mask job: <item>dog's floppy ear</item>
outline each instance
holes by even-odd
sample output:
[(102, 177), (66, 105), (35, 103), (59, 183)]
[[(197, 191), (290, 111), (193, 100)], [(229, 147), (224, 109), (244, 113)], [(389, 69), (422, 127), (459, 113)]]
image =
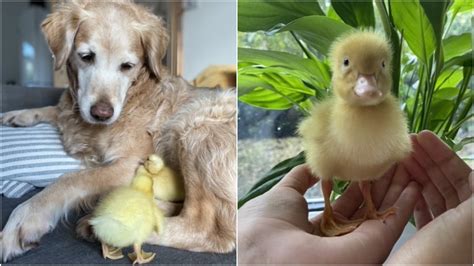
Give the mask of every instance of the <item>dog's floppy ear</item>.
[(72, 49), (74, 39), (80, 23), (80, 7), (72, 2), (67, 4), (58, 5), (55, 11), (46, 18), (41, 25), (41, 27), (54, 58), (55, 62), (55, 70), (59, 69), (67, 60)]
[(146, 63), (150, 71), (155, 77), (159, 79), (162, 73), (162, 60), (166, 54), (167, 49), (169, 40), (169, 36), (166, 28), (163, 23), (161, 19), (153, 15), (149, 15), (146, 19), (147, 26), (146, 29), (141, 32), (141, 36), (142, 42), (145, 52), (146, 59)]

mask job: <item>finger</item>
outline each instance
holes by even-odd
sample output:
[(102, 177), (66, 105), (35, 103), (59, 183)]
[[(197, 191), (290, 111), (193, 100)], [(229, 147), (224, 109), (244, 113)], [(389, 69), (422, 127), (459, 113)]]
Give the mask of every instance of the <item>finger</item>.
[(395, 203), (396, 211), (395, 215), (391, 215), (383, 222), (376, 220), (368, 220), (363, 223), (352, 233), (345, 236), (348, 240), (348, 242), (355, 242), (353, 243), (348, 243), (347, 246), (356, 245), (363, 245), (364, 250), (371, 250), (371, 254), (382, 254), (381, 258), (386, 258), (390, 252), (393, 246), (403, 231), (412, 213), (416, 203), (420, 195), (418, 189), (418, 185), (414, 182), (410, 182), (402, 192)]
[(396, 168), (395, 174), (394, 175), (392, 179), (392, 182), (379, 209), (380, 210), (382, 211), (394, 205), (397, 200), (402, 192), (403, 192), (405, 188), (410, 181), (410, 178), (408, 173), (402, 163), (400, 166)]
[(346, 190), (332, 205), (334, 211), (340, 214), (345, 217), (350, 217), (360, 206), (363, 200), (363, 197), (358, 185), (358, 182), (352, 182)]
[(418, 142), (434, 163), (438, 165), (443, 174), (455, 189), (461, 202), (470, 197), (471, 193), (469, 185), (468, 176), (472, 170), (463, 160), (458, 157), (454, 151), (453, 151), (440, 139), (436, 135), (429, 131), (423, 131), (418, 134), (417, 138)]
[(471, 192), (474, 192), (474, 171), (470, 171), (472, 172), (469, 174), (469, 182), (471, 185), (470, 184), (471, 190)]
[[(363, 197), (358, 185), (358, 182), (352, 182), (343, 194), (331, 204), (335, 215), (339, 215), (345, 218), (350, 217), (358, 210), (363, 201)], [(322, 217), (322, 213), (309, 220), (314, 225), (318, 225)], [(318, 230), (317, 234), (319, 231), (319, 226), (315, 226)]]
[(395, 165), (388, 171), (378, 180), (375, 182), (371, 189), (373, 201), (376, 208), (379, 208), (381, 205), (392, 182), (394, 176), (397, 171), (398, 167), (404, 167), (399, 164)]
[(427, 204), (423, 197), (420, 197), (415, 207), (414, 214), (415, 221), (417, 229), (418, 230), (419, 230), (433, 219), (429, 209), (428, 208)]
[(429, 179), (436, 187), (443, 197), (446, 205), (446, 208), (449, 209), (456, 207), (460, 202), (457, 192), (452, 184), (450, 183), (436, 163), (434, 162), (424, 149), (419, 142), (419, 137), (418, 135), (413, 143), (413, 149), (414, 151), (413, 156), (426, 173)]
[(302, 164), (304, 165), (299, 165), (295, 167), (283, 177), (283, 178), (274, 188), (280, 188), (285, 187), (294, 189), (302, 195), (304, 195), (306, 191), (314, 185), (319, 179), (313, 176), (309, 168), (306, 164)]
[(433, 215), (436, 217), (446, 211), (446, 205), (443, 197), (435, 186), (428, 177), (423, 169), (413, 157), (409, 157), (403, 161), (403, 164), (410, 175), (412, 179), (418, 182), (422, 187), (422, 192), (423, 196)]
[[(393, 178), (396, 171), (399, 166), (395, 165), (388, 171), (378, 180), (372, 185), (371, 190), (371, 194), (372, 200), (376, 208), (378, 209), (381, 205), (391, 184)], [(364, 206), (351, 215), (353, 219), (357, 219), (363, 217), (366, 212), (366, 206)]]

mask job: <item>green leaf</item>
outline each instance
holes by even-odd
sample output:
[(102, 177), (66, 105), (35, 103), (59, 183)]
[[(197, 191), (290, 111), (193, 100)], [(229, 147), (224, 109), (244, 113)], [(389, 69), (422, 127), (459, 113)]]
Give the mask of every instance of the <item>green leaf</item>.
[(444, 136), (441, 136), (442, 140), (452, 149), (454, 149), (455, 145), (456, 145), (451, 139)]
[(474, 7), (472, 0), (454, 0), (454, 2), (450, 9), (451, 13), (452, 11), (452, 16), (454, 17), (459, 13), (460, 13), (472, 10)]
[(350, 26), (336, 20), (323, 16), (308, 16), (297, 19), (280, 29), (279, 32), (288, 31), (293, 31), (308, 44), (324, 55), (327, 55), (330, 47), (334, 40), (342, 34), (352, 29)]
[(463, 33), (465, 34), (451, 36), (443, 40), (444, 59), (447, 61), (455, 57), (461, 56), (467, 53), (472, 50), (472, 37), (471, 33)]
[(427, 16), (432, 26), (438, 45), (441, 40), (443, 35), (447, 9), (450, 2), (449, 0), (439, 0), (435, 1), (431, 0), (420, 0), (420, 3), (424, 10), (424, 12)]
[(455, 87), (445, 87), (438, 90), (436, 90), (433, 97), (440, 99), (447, 100), (455, 100), (457, 96), (459, 93), (459, 89)]
[(342, 18), (340, 18), (338, 14), (336, 12), (332, 6), (333, 5), (330, 5), (327, 12), (327, 17), (335, 20), (343, 22)]
[(249, 32), (261, 30), (268, 31), (272, 30), (279, 26), (281, 26), (301, 17), (313, 15), (324, 15), (324, 14), (317, 1), (286, 1), (282, 0), (278, 1), (272, 0), (238, 0), (238, 31)]
[(349, 181), (334, 179), (333, 182), (333, 192), (337, 195), (341, 195), (346, 190), (350, 183), (350, 181)]
[[(439, 99), (435, 99), (434, 101), (433, 99), (432, 105), (430, 111), (429, 119), (432, 121), (437, 120), (445, 121), (448, 117), (453, 108), (454, 104), (452, 100)], [(428, 129), (432, 130), (436, 129), (434, 127), (429, 127)]]
[[(315, 96), (317, 91), (323, 95), (326, 91), (317, 86), (321, 85), (318, 79), (314, 75), (301, 71), (278, 66), (272, 67), (257, 67), (249, 66), (251, 67), (239, 68), (239, 75), (244, 76), (256, 76), (262, 81), (280, 90), (284, 89), (311, 95), (311, 96)], [(239, 93), (239, 95), (243, 95), (245, 93)]]
[(458, 143), (454, 145), (453, 150), (456, 152), (462, 150), (464, 146), (469, 144), (474, 143), (474, 137), (467, 137), (463, 139)]
[(253, 185), (249, 191), (250, 192), (255, 189), (272, 179), (284, 175), (290, 171), (290, 170), (296, 166), (304, 163), (305, 161), (305, 156), (304, 152), (300, 152), (300, 153), (293, 157), (284, 160), (279, 163), (272, 168), (266, 175)]
[(258, 76), (254, 75), (243, 75), (239, 73), (238, 78), (238, 92), (239, 96), (249, 93), (255, 88), (259, 87), (270, 90), (274, 88), (269, 84), (261, 80)]
[[(294, 70), (301, 71), (303, 76), (311, 76), (311, 80), (314, 80), (315, 85), (323, 88), (327, 88), (330, 86), (331, 76), (329, 66), (325, 63), (315, 60), (307, 59), (287, 53), (282, 52), (259, 50), (256, 49), (238, 48), (239, 70), (239, 76), (241, 73), (241, 65), (245, 63), (245, 66), (251, 65), (269, 67), (283, 67)], [(239, 88), (240, 90), (240, 83)]]
[[(469, 120), (474, 117), (474, 114), (468, 114), (470, 115), (464, 114), (460, 114), (460, 118), (456, 123), (455, 125), (451, 127), (449, 131), (446, 135), (447, 136), (451, 136), (449, 135), (456, 136), (456, 134), (455, 134), (463, 125), (465, 123)], [(468, 99), (468, 103), (467, 103), (469, 107), (472, 106), (472, 97)]]
[(454, 57), (449, 60), (446, 62), (445, 63), (443, 67), (443, 70), (447, 69), (455, 65), (464, 66), (472, 66), (473, 64), (472, 50), (463, 55)]
[(277, 184), (283, 177), (284, 176), (280, 176), (267, 182), (261, 186), (247, 194), (238, 201), (238, 208), (242, 207), (243, 205), (252, 199), (257, 197), (263, 194), (269, 190)]
[(395, 1), (391, 2), (391, 13), (395, 24), (399, 31), (403, 33), (403, 36), (413, 53), (426, 65), (430, 57), (433, 53), (436, 47), (436, 43), (435, 34), (429, 20), (419, 2), (415, 0), (411, 0), (407, 1)]
[(291, 108), (294, 104), (305, 100), (306, 98), (303, 94), (299, 93), (285, 92), (279, 92), (275, 89), (270, 90), (260, 87), (256, 87), (250, 92), (246, 94), (239, 97), (239, 100), (247, 104), (265, 109), (274, 110), (285, 110)]
[[(323, 93), (324, 91), (309, 85), (314, 82), (317, 82), (312, 75), (304, 72), (283, 67), (259, 67), (247, 66), (239, 69), (239, 76), (244, 78), (248, 76), (257, 77), (260, 82), (255, 83), (259, 86), (262, 82), (271, 86), (262, 86), (268, 89), (274, 88), (280, 91), (286, 91), (298, 92), (314, 96), (316, 95), (316, 91)], [(243, 92), (239, 92), (239, 95), (242, 95), (249, 91), (246, 87), (252, 88), (256, 87), (249, 83), (245, 83), (249, 81), (244, 79)]]
[(290, 108), (295, 104), (306, 113), (311, 105), (307, 97), (318, 95), (318, 98), (325, 94), (330, 84), (330, 75), (329, 66), (318, 60), (307, 59), (283, 52), (267, 51), (253, 49), (239, 48), (239, 73), (238, 77), (239, 87), (239, 100), (247, 104), (265, 109), (276, 110), (285, 110)]
[(264, 73), (261, 74), (261, 79), (271, 85), (275, 88), (280, 91), (288, 91), (297, 92), (308, 95), (313, 96), (315, 95), (315, 91), (305, 86), (301, 79), (283, 71), (279, 71), (278, 72), (279, 68), (272, 69), (266, 68)]
[(373, 5), (371, 0), (354, 1), (350, 1), (332, 0), (331, 4), (335, 11), (344, 22), (354, 27), (375, 27), (375, 21)]
[(296, 166), (304, 163), (305, 159), (304, 152), (300, 152), (299, 154), (291, 158), (285, 160), (281, 162), (276, 165), (252, 187), (246, 195), (239, 200), (238, 205), (239, 209), (243, 205), (248, 201), (256, 197), (261, 195), (271, 189), (275, 185), (292, 169)]
[(447, 69), (442, 72), (437, 79), (435, 88), (446, 87), (456, 87), (461, 81), (463, 77), (463, 71), (460, 69)]

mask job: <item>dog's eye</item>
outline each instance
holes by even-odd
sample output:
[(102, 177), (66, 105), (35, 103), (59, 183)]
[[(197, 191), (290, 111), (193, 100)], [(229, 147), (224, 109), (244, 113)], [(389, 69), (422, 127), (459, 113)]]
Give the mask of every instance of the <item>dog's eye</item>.
[(385, 68), (385, 63), (386, 62), (382, 61), (382, 68)]
[(95, 57), (95, 53), (91, 52), (92, 53), (80, 53), (79, 56), (83, 62), (87, 63), (91, 63), (93, 62)]
[(134, 64), (130, 63), (122, 63), (120, 67), (120, 70), (123, 71), (127, 71), (131, 69), (132, 67), (133, 69)]

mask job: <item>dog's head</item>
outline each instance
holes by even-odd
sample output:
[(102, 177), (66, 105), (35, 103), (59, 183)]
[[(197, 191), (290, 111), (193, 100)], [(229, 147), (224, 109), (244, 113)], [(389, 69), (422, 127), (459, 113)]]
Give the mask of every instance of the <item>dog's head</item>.
[(67, 63), (70, 83), (76, 97), (82, 118), (87, 122), (93, 124), (111, 124), (117, 120), (125, 104), (127, 92), (144, 68), (152, 77), (159, 79), (162, 72), (162, 66), (161, 61), (165, 55), (168, 42), (168, 36), (162, 20), (141, 6), (126, 2), (71, 2), (58, 6), (56, 10), (46, 18), (42, 25), (43, 32), (54, 56), (56, 69)]

